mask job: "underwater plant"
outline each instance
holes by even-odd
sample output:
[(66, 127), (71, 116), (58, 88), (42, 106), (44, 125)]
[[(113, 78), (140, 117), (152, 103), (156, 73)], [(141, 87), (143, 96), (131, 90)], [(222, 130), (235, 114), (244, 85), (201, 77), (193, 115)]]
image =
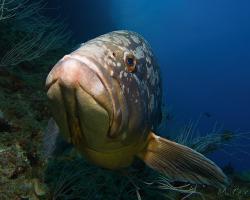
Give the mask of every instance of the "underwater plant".
[(233, 185), (231, 186), (226, 190), (218, 193), (218, 198), (221, 200), (248, 200), (250, 197), (250, 189), (246, 187), (240, 187), (236, 185)]
[(191, 120), (188, 122), (182, 127), (180, 129), (178, 133), (175, 137), (175, 141), (193, 148), (200, 152), (204, 154), (207, 154), (212, 152), (218, 149), (226, 142), (230, 141), (233, 137), (233, 133), (231, 131), (229, 136), (227, 137), (231, 136), (230, 138), (226, 139), (224, 139), (222, 132), (223, 131), (222, 127), (218, 127), (216, 122), (214, 125), (211, 130), (207, 133), (205, 134), (201, 134), (198, 128), (200, 117), (197, 121), (193, 121)]
[[(196, 120), (190, 120), (182, 125), (177, 124), (179, 125), (174, 124), (174, 128), (170, 129), (166, 132), (170, 133), (167, 135), (172, 139), (178, 143), (188, 146), (205, 155), (221, 149), (229, 144), (236, 139), (239, 139), (245, 136), (247, 136), (248, 132), (231, 131), (229, 130), (224, 129), (222, 125), (219, 125), (216, 121), (213, 126), (210, 130), (204, 132), (199, 129), (200, 127), (201, 116)], [(249, 140), (250, 138), (246, 137), (245, 139)]]
[(64, 23), (56, 19), (51, 19), (43, 13), (47, 4), (42, 1), (16, 0), (10, 0), (8, 1), (2, 0), (0, 4), (1, 8), (1, 12), (2, 20), (0, 20), (0, 23), (2, 38), (1, 44), (7, 44), (4, 46), (9, 47), (2, 52), (0, 66), (10, 67), (11, 66), (15, 66), (25, 61), (31, 61), (40, 57), (44, 55), (50, 51), (52, 51), (64, 46), (68, 43), (71, 36)]
[(5, 20), (15, 17), (17, 14), (18, 9), (28, 0), (18, 0), (20, 1), (14, 0), (0, 0), (0, 21), (3, 20)]
[(138, 180), (142, 180), (143, 175), (145, 176), (147, 174), (144, 169), (141, 173), (136, 172), (131, 169), (128, 171), (112, 171), (100, 168), (93, 165), (87, 163), (83, 158), (77, 157), (71, 160), (66, 157), (63, 160), (61, 156), (61, 159), (51, 160), (46, 171), (45, 175), (45, 179), (50, 189), (50, 191), (47, 197), (51, 200), (68, 199), (66, 200), (77, 199), (81, 200), (94, 199), (107, 199), (111, 200), (122, 199), (140, 199), (145, 196), (146, 197), (142, 199), (150, 199), (154, 193), (149, 194), (145, 195), (145, 190), (148, 185)]
[(165, 200), (167, 199), (172, 200), (180, 198), (184, 200), (192, 196), (197, 197), (200, 199), (204, 199), (202, 194), (197, 190), (196, 185), (188, 184), (173, 185), (166, 177), (167, 176), (159, 175), (138, 161), (136, 164), (127, 169), (115, 171), (113, 171), (101, 168), (88, 163), (81, 157), (77, 155), (73, 156), (68, 152), (58, 159), (50, 159), (45, 174), (45, 183), (47, 183), (49, 190), (47, 196), (48, 200), (94, 200), (105, 199), (114, 200), (118, 199), (125, 200), (149, 200), (153, 198), (156, 200)]

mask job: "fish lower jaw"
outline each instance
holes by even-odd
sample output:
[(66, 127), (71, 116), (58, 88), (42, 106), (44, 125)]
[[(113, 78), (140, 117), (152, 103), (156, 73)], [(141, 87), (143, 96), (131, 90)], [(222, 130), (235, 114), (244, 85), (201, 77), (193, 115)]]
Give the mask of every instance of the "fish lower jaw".
[(125, 168), (131, 165), (134, 160), (137, 151), (137, 147), (135, 145), (131, 145), (119, 149), (114, 151), (105, 152), (101, 151), (97, 151), (93, 149), (89, 148), (83, 146), (78, 149), (80, 152), (87, 160), (96, 165), (104, 168), (113, 170), (118, 169)]

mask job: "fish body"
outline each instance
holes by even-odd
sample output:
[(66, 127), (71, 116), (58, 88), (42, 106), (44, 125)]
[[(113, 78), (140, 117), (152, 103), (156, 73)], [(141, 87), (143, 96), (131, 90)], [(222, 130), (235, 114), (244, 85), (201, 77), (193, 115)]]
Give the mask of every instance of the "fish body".
[(161, 121), (162, 88), (160, 70), (150, 46), (144, 38), (135, 32), (127, 31), (114, 31), (98, 37), (83, 44), (76, 50), (62, 58), (53, 68), (49, 74), (46, 81), (47, 93), (53, 116), (65, 140), (74, 145), (78, 151), (90, 161), (100, 166), (110, 169), (117, 169), (130, 166), (136, 156), (141, 159), (149, 166), (158, 171), (167, 174), (173, 180), (186, 181), (207, 184), (215, 184), (219, 187), (227, 185), (227, 178), (219, 168), (211, 161), (192, 149), (157, 136), (154, 132)]

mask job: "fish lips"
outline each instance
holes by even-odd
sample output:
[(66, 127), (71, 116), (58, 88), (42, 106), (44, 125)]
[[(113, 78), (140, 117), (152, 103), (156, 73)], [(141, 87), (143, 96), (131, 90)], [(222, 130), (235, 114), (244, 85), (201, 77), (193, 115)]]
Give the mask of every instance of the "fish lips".
[[(74, 58), (70, 56), (65, 56), (62, 60), (58, 62), (49, 74), (46, 81), (47, 93), (50, 102), (53, 115), (64, 137), (68, 141), (74, 144), (85, 143), (93, 148), (101, 147), (108, 137), (112, 137), (117, 132), (122, 129), (122, 112), (120, 108), (120, 101), (114, 92), (117, 86), (105, 72), (99, 72), (90, 67), (90, 64)], [(96, 62), (94, 65), (98, 65)]]

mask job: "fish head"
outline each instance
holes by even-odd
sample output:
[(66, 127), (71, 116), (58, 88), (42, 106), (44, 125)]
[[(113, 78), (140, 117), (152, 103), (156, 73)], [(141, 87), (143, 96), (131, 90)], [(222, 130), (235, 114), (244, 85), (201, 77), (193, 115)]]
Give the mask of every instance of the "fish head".
[(158, 68), (155, 63), (151, 50), (146, 41), (136, 33), (127, 31), (116, 31), (98, 37), (83, 44), (76, 50), (70, 54), (63, 57), (53, 68), (49, 74), (46, 81), (47, 95), (49, 99), (53, 116), (59, 127), (62, 134), (67, 141), (78, 146), (84, 145), (97, 151), (110, 151), (132, 143), (138, 142), (138, 139), (144, 137), (150, 128), (159, 121), (160, 105), (161, 94), (160, 79)]

